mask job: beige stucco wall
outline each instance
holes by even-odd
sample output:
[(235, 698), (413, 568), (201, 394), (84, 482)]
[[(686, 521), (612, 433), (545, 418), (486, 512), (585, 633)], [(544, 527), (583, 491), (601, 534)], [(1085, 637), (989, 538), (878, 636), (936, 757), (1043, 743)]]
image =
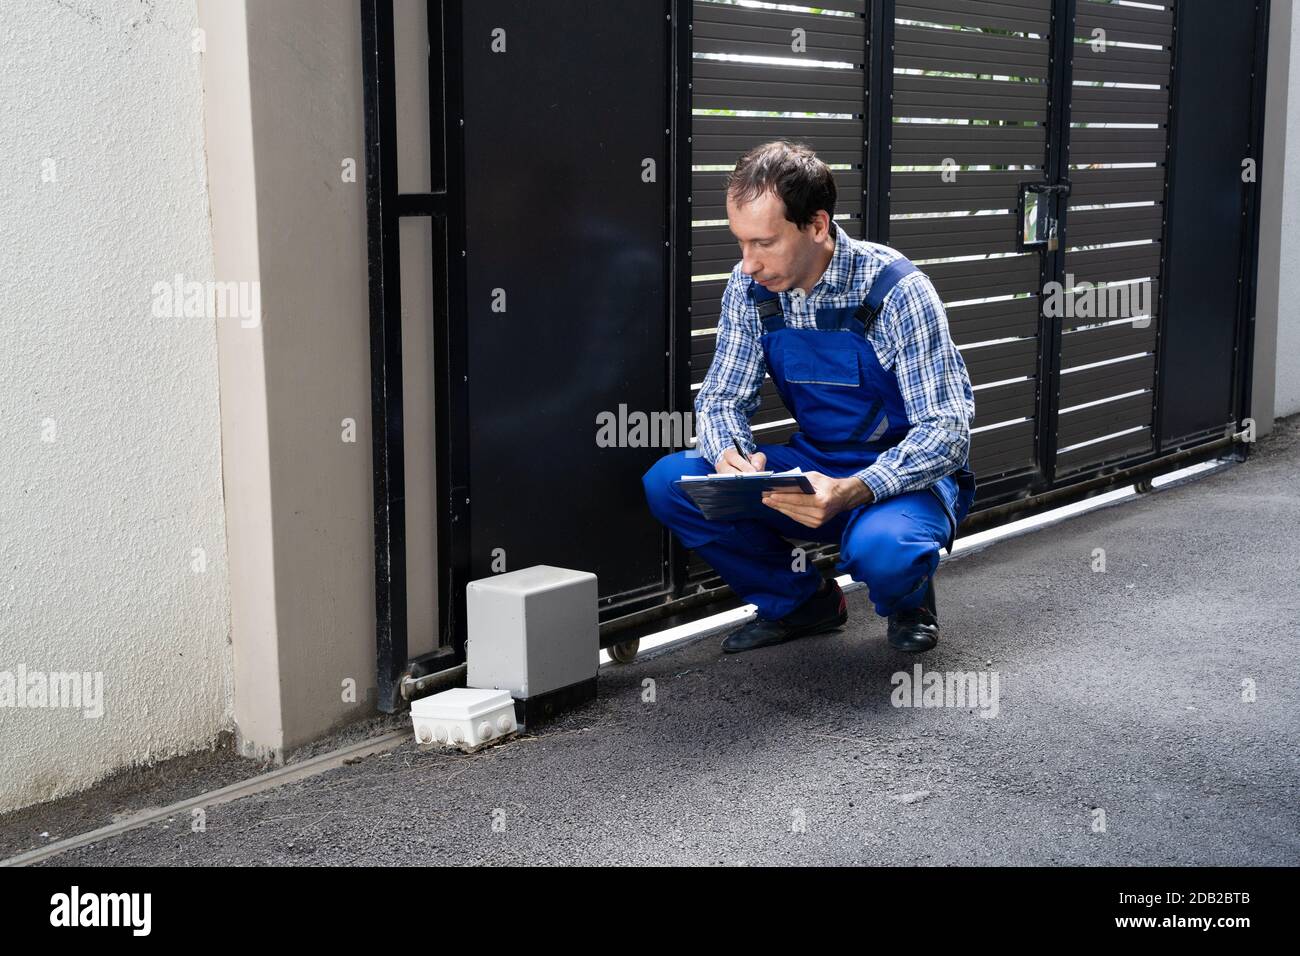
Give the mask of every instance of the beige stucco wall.
[[(256, 330), (228, 324), (220, 328), (222, 419), (230, 522), (236, 718), (243, 752), (275, 756), (374, 710), (374, 632), (368, 310), (359, 11), (355, 0), (200, 0), (201, 19), (209, 33), (205, 73), (209, 102), (207, 133), (212, 180), (214, 248), (219, 276), (235, 278), (256, 274), (262, 286), (263, 320)], [(356, 702), (345, 699), (344, 681), (356, 683)], [(345, 160), (355, 163), (355, 178), (345, 177)]]

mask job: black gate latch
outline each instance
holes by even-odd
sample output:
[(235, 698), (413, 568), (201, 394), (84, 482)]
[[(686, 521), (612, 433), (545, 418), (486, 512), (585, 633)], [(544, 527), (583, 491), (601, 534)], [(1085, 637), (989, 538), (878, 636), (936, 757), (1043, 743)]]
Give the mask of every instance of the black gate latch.
[(1016, 249), (1022, 252), (1044, 248), (1048, 251), (1056, 251), (1059, 247), (1059, 237), (1057, 232), (1058, 216), (1053, 214), (1054, 208), (1048, 198), (1055, 193), (1063, 200), (1069, 197), (1073, 184), (1068, 180), (1063, 180), (1058, 183), (1028, 182), (1019, 184), (1017, 212), (1017, 232)]

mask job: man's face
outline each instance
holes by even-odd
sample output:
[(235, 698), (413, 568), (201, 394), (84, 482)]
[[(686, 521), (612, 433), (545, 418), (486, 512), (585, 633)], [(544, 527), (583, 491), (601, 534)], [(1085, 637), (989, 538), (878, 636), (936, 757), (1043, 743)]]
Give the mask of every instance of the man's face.
[(813, 223), (801, 230), (785, 218), (785, 203), (771, 190), (743, 206), (737, 206), (729, 194), (727, 200), (727, 211), (730, 230), (739, 243), (742, 255), (742, 270), (772, 292), (786, 291), (805, 281), (815, 266), (818, 248), (826, 239), (830, 218), (820, 209)]

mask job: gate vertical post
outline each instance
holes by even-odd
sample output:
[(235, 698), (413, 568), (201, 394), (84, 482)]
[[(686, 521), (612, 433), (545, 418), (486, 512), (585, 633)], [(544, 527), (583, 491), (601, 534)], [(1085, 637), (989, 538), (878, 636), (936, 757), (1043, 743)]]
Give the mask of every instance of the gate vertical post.
[(428, 22), (430, 26), (430, 153), (432, 161), (431, 184), (434, 193), (445, 192), (445, 216), (433, 223), (435, 416), (436, 444), (438, 591), (439, 645), (453, 650), (456, 662), (464, 662), (467, 637), (465, 587), (470, 577), (470, 503), (468, 465), (469, 427), (466, 321), (466, 240), (463, 78), (463, 0), (428, 0)]
[(402, 427), (400, 272), (398, 221), (395, 80), (392, 0), (361, 0), (362, 34), (370, 318), (372, 444), (378, 706), (385, 711), (395, 707), (398, 678), (407, 658), (404, 461)]
[(1178, 116), (1175, 108), (1181, 67), (1179, 28), (1182, 17), (1183, 3), (1176, 3), (1173, 8), (1173, 21), (1170, 60), (1169, 92), (1167, 101), (1163, 191), (1161, 201), (1162, 215), (1159, 296), (1155, 304), (1156, 340), (1154, 351), (1156, 357), (1153, 386), (1152, 430), (1153, 448), (1158, 451), (1163, 448), (1164, 434), (1162, 410), (1165, 404), (1164, 370), (1167, 337), (1164, 331), (1166, 320), (1170, 270), (1168, 261), (1169, 241), (1175, 218), (1171, 211), (1170, 197), (1172, 193), (1177, 170), (1173, 147)]
[(892, 102), (893, 88), (895, 0), (870, 0), (870, 20), (865, 31), (866, 43), (864, 70), (867, 85), (866, 96), (868, 104), (863, 168), (867, 192), (864, 211), (865, 237), (871, 241), (887, 244), (889, 240), (892, 152)]
[[(1051, 193), (1057, 225), (1058, 247), (1055, 251), (1044, 248), (1040, 253), (1039, 304), (1040, 308), (1040, 352), (1036, 425), (1037, 454), (1043, 489), (1054, 484), (1057, 441), (1057, 414), (1059, 406), (1061, 329), (1059, 319), (1045, 315), (1043, 291), (1051, 281), (1065, 283), (1064, 267), (1069, 199), (1058, 193)], [(1069, 169), (1073, 47), (1075, 28), (1076, 0), (1052, 0), (1048, 76), (1049, 92), (1044, 169), (1044, 181), (1057, 185), (1068, 177)]]
[[(1234, 365), (1234, 404), (1236, 408), (1238, 425), (1246, 418), (1253, 416), (1252, 399), (1254, 384), (1255, 325), (1261, 218), (1261, 181), (1257, 173), (1256, 181), (1244, 193), (1242, 260), (1238, 281), (1241, 292), (1236, 333), (1237, 353)], [(1263, 155), (1268, 64), (1269, 35), (1272, 11), (1271, 0), (1256, 0), (1254, 5), (1256, 21), (1254, 58), (1251, 92), (1250, 145), (1248, 155), (1256, 161), (1257, 171), (1264, 161)], [(1250, 443), (1239, 443), (1233, 448), (1240, 459), (1247, 457), (1251, 449)], [(1256, 422), (1257, 433), (1270, 431), (1273, 424)], [(1267, 413), (1271, 418), (1272, 406), (1271, 402)]]
[[(667, 112), (673, 131), (671, 142), (672, 185), (668, 191), (669, 208), (665, 216), (671, 233), (672, 251), (668, 264), (667, 287), (670, 291), (667, 355), (667, 391), (673, 408), (694, 423), (694, 405), (691, 391), (692, 335), (692, 303), (693, 137), (692, 132), (693, 64), (693, 0), (667, 0), (668, 39), (672, 68), (667, 94), (669, 99)], [(666, 578), (674, 595), (685, 593), (689, 561), (688, 550), (665, 528), (662, 554)]]

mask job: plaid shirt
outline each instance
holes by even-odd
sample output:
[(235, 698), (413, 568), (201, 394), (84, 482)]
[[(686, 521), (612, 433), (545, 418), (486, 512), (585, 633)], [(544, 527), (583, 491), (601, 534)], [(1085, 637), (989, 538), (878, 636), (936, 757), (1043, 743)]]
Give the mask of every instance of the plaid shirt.
[[(965, 364), (950, 336), (944, 306), (929, 278), (920, 271), (905, 276), (887, 296), (867, 336), (883, 369), (894, 369), (912, 428), (898, 445), (882, 453), (873, 464), (856, 474), (871, 490), (876, 500), (927, 487), (966, 464), (975, 411), (973, 392)], [(714, 464), (736, 436), (750, 453), (756, 449), (748, 422), (759, 406), (766, 365), (760, 340), (762, 323), (746, 292), (753, 283), (737, 262), (722, 297), (715, 356), (694, 402), (699, 452)], [(836, 222), (834, 254), (826, 271), (806, 297), (779, 292), (787, 326), (814, 330), (817, 307), (852, 307), (862, 303), (879, 271), (902, 254), (887, 246), (851, 238)]]

